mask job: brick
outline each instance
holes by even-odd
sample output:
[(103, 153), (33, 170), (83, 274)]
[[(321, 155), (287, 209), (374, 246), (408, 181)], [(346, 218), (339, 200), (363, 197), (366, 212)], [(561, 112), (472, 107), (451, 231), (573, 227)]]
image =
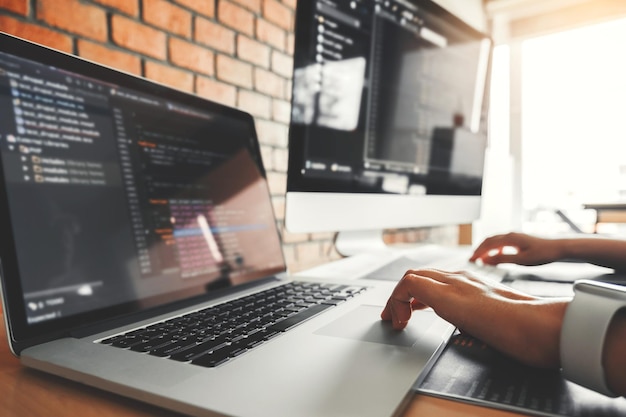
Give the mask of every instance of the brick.
[(248, 64), (223, 55), (217, 55), (217, 77), (219, 80), (234, 84), (235, 85), (247, 88), (252, 88), (253, 84), (252, 77), (252, 66)]
[(258, 68), (255, 68), (254, 73), (254, 85), (256, 90), (260, 92), (276, 98), (284, 98), (285, 84), (285, 80), (275, 73)]
[(263, 145), (259, 148), (261, 149), (261, 153), (263, 165), (266, 171), (270, 171), (273, 170), (273, 154), (274, 148), (267, 146), (263, 146)]
[(317, 232), (311, 234), (311, 240), (333, 240), (336, 233), (334, 232)]
[(249, 10), (253, 11), (254, 13), (259, 14), (261, 13), (261, 7), (262, 1), (260, 0), (234, 0), (232, 1), (244, 7)]
[(256, 32), (256, 38), (260, 41), (268, 44), (282, 51), (286, 50), (285, 49), (286, 35), (286, 31), (277, 26), (262, 19), (257, 19)]
[(43, 21), (51, 26), (66, 30), (69, 32), (84, 36), (99, 41), (106, 41), (108, 36), (107, 29), (107, 21), (105, 11), (98, 7), (81, 2), (77, 0), (37, 0), (37, 19)]
[(293, 59), (289, 56), (277, 51), (272, 51), (271, 64), (271, 68), (274, 72), (287, 78), (291, 78), (293, 70)]
[(94, 2), (110, 7), (128, 15), (135, 17), (137, 17), (139, 13), (139, 4), (138, 0), (94, 0)]
[(237, 107), (250, 113), (255, 116), (267, 119), (271, 118), (271, 99), (268, 97), (261, 94), (245, 90), (239, 90), (238, 97)]
[(292, 97), (292, 93), (293, 81), (290, 79), (289, 78), (286, 82), (285, 89), (285, 98), (289, 101), (291, 101)]
[(288, 7), (293, 10), (297, 9), (296, 8), (297, 2), (297, 0), (282, 0), (283, 3)]
[(215, 4), (214, 0), (175, 0), (175, 2), (188, 8), (198, 13), (208, 17), (214, 17), (215, 13)]
[(166, 37), (165, 33), (127, 18), (120, 15), (113, 15), (111, 23), (112, 31), (112, 36), (114, 43), (120, 46), (152, 57), (164, 60), (166, 57)]
[(196, 17), (194, 39), (198, 42), (211, 47), (217, 50), (227, 53), (231, 55), (235, 53), (235, 32), (208, 20), (200, 17)]
[(396, 231), (395, 229), (390, 229), (392, 230), (386, 230), (384, 234), (384, 238), (383, 239), (385, 244), (391, 244), (402, 243), (401, 234)]
[(301, 265), (305, 266), (312, 265), (320, 263), (320, 259), (322, 256), (321, 245), (317, 242), (304, 242), (296, 245), (296, 252), (298, 261)]
[(287, 172), (288, 156), (288, 150), (285, 148), (275, 148), (273, 155), (273, 167), (276, 172)]
[(143, 19), (145, 22), (161, 28), (170, 33), (176, 34), (188, 38), (191, 36), (192, 18), (192, 14), (188, 11), (171, 3), (164, 0), (143, 0)]
[(237, 102), (236, 107), (242, 111), (249, 113), (254, 117), (255, 121), (260, 118), (263, 119), (268, 119), (271, 115), (271, 99), (260, 94), (246, 90), (238, 89), (237, 96)]
[(237, 94), (236, 89), (234, 86), (222, 83), (221, 82), (204, 77), (196, 77), (196, 94), (202, 97), (233, 107), (236, 105)]
[(332, 233), (329, 241), (322, 242), (322, 253), (325, 258), (323, 263), (325, 263), (337, 260), (344, 258), (337, 250), (334, 244), (334, 237), (337, 233)]
[(298, 272), (299, 270), (297, 260), (295, 252), (295, 245), (283, 245), (283, 253), (287, 267), (288, 272)]
[(220, 0), (218, 4), (218, 18), (221, 23), (242, 33), (252, 36), (254, 33), (254, 21), (255, 19), (253, 13), (237, 5), (226, 0)]
[(458, 226), (451, 225), (449, 226), (433, 227), (426, 229), (428, 231), (428, 235), (432, 242), (436, 242), (445, 245), (453, 245), (457, 244), (458, 240), (459, 230)]
[(268, 172), (267, 175), (268, 184), (271, 194), (274, 195), (283, 196), (286, 191), (286, 174), (282, 173)]
[(274, 214), (276, 219), (280, 221), (284, 220), (285, 214), (285, 197), (283, 196), (277, 196), (279, 197), (274, 197), (272, 198), (272, 202)]
[(290, 102), (279, 100), (274, 99), (272, 105), (272, 119), (278, 122), (284, 123), (286, 124), (290, 123), (291, 113), (291, 106)]
[[(282, 230), (282, 237), (283, 243), (287, 244), (307, 242), (309, 239), (309, 233), (292, 233), (288, 231), (283, 227)], [(320, 248), (319, 246), (316, 242), (316, 247)]]
[(287, 7), (278, 1), (276, 0), (263, 0), (263, 16), (269, 21), (288, 31), (293, 27), (292, 20), (293, 22), (293, 12)]
[(287, 126), (279, 123), (261, 120), (256, 120), (257, 133), (261, 144), (278, 147), (286, 147), (288, 142), (288, 130)]
[[(292, 248), (295, 258), (288, 258), (288, 269), (290, 273), (294, 273), (315, 267), (316, 266), (330, 262), (330, 261), (340, 259), (341, 257), (328, 252), (324, 249), (329, 245), (315, 242), (303, 242), (301, 243), (287, 245), (286, 247)], [(285, 255), (287, 256), (287, 252), (285, 251)]]
[(169, 53), (170, 61), (175, 65), (208, 75), (214, 75), (214, 53), (211, 51), (205, 48), (183, 40), (175, 38), (170, 38), (169, 43)]
[(286, 51), (289, 55), (293, 56), (294, 55), (295, 45), (295, 37), (293, 33), (289, 33), (288, 35), (287, 33), (286, 46)]
[(73, 53), (73, 45), (71, 37), (40, 26), (22, 22), (8, 16), (0, 15), (0, 28), (5, 32), (18, 37), (56, 49), (68, 53)]
[(124, 71), (140, 76), (141, 74), (141, 61), (139, 57), (89, 41), (80, 39), (77, 44), (78, 50), (78, 55), (90, 60)]
[(145, 64), (145, 77), (157, 82), (188, 92), (193, 92), (194, 77), (192, 73), (177, 69), (151, 61), (147, 61)]
[(22, 15), (26, 16), (29, 12), (29, 0), (0, 0), (0, 9), (4, 9)]
[(237, 56), (243, 60), (268, 69), (270, 65), (270, 55), (271, 51), (269, 46), (239, 34), (237, 37)]

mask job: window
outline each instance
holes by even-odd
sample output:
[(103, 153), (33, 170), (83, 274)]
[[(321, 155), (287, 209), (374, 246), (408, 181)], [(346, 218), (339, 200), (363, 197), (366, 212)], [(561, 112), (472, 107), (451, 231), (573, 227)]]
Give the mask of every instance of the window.
[[(593, 214), (582, 211), (582, 204), (593, 202), (612, 202), (626, 199), (626, 72), (626, 57), (623, 53), (623, 41), (626, 37), (626, 18), (605, 23), (527, 40), (522, 44), (522, 199), (524, 218), (524, 231), (531, 233), (548, 233), (568, 228), (554, 215), (554, 209), (562, 209), (576, 223), (590, 231), (595, 218)], [(609, 233), (617, 232), (617, 225), (610, 225)]]

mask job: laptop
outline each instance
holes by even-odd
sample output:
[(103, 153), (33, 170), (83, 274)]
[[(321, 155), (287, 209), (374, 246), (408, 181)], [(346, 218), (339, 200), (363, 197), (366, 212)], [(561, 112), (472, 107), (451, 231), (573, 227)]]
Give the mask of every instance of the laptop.
[(395, 283), (373, 280), (333, 280), (288, 276), (253, 121), (250, 114), (0, 33), (0, 246), (3, 309), (10, 346), (23, 365), (175, 411), (196, 416), (388, 416), (400, 412), (412, 386), (429, 368), (454, 329), (431, 311), (418, 312), (406, 331), (395, 332), (378, 317)]

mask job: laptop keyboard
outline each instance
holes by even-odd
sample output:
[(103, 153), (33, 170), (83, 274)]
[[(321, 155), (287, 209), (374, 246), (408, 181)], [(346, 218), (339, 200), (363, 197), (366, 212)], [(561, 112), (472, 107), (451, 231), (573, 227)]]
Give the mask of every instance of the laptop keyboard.
[(327, 309), (346, 301), (365, 290), (364, 286), (358, 286), (297, 282), (292, 282), (235, 300), (197, 311), (102, 340), (101, 343), (116, 347), (207, 367), (215, 367), (247, 351), (292, 328)]

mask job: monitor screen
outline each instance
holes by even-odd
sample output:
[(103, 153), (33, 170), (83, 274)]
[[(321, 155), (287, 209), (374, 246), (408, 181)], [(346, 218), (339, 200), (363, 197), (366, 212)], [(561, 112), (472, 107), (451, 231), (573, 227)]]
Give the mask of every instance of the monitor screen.
[(486, 142), (486, 114), (485, 95), (491, 51), (491, 40), (430, 0), (359, 0), (344, 2), (329, 0), (305, 0), (298, 2), (296, 24), (286, 223), (288, 229), (295, 231), (340, 231), (466, 223), (478, 217)]

